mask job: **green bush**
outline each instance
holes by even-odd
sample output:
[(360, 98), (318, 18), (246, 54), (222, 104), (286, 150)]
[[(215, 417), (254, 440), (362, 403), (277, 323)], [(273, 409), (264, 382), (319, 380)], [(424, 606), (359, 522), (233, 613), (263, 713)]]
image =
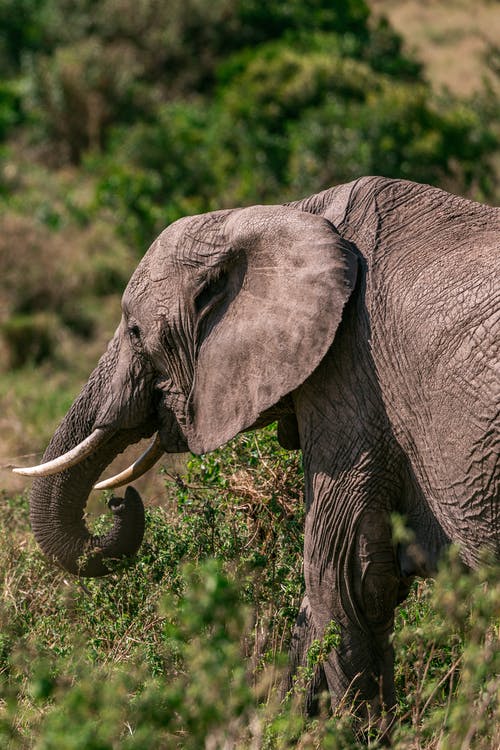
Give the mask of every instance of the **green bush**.
[(14, 82), (6, 81), (0, 82), (0, 141), (3, 141), (12, 130), (12, 128), (22, 120), (21, 114), (20, 94), (19, 87)]
[[(32, 82), (31, 100), (33, 113), (43, 130), (44, 134), (53, 140), (58, 149), (67, 149), (61, 155), (75, 164), (79, 163), (84, 152), (91, 150), (101, 150), (104, 146), (106, 134), (111, 124), (118, 119), (126, 120), (134, 99), (138, 99), (136, 80), (140, 71), (140, 63), (128, 47), (104, 46), (100, 39), (91, 37), (69, 46), (57, 48), (52, 57), (38, 57), (33, 61), (30, 75)], [(139, 100), (134, 105), (139, 107)]]
[(5, 74), (18, 74), (22, 65), (23, 57), (27, 54), (46, 50), (50, 43), (50, 35), (48, 31), (54, 15), (54, 4), (49, 0), (0, 0), (0, 63)]
[(198, 100), (187, 103), (180, 102), (159, 109), (155, 123), (141, 123), (129, 128), (116, 130), (112, 139), (112, 156), (96, 163), (100, 177), (95, 194), (96, 209), (104, 208), (120, 218), (118, 229), (120, 236), (130, 244), (134, 244), (141, 255), (157, 234), (168, 224), (185, 215), (200, 213), (216, 206), (216, 182), (215, 171), (218, 156), (216, 152), (216, 123), (206, 106)]
[[(361, 748), (366, 746), (350, 716), (330, 716), (325, 695), (317, 719), (308, 721), (302, 713), (303, 690), (309, 676), (306, 669), (285, 702), (280, 702), (279, 689), (290, 633), (302, 595), (301, 577), (303, 504), (298, 456), (279, 449), (271, 428), (257, 435), (242, 435), (225, 448), (207, 456), (191, 459), (184, 475), (167, 475), (165, 506), (148, 510), (145, 541), (135, 561), (105, 579), (81, 582), (53, 569), (38, 552), (28, 528), (26, 500), (4, 497), (0, 507), (0, 521), (10, 530), (0, 551), (0, 744), (10, 750), (33, 747), (75, 750), (155, 747), (176, 748), (222, 747), (275, 749), (288, 748)], [(419, 581), (397, 612), (395, 641), (398, 715), (393, 744), (396, 750), (468, 747), (496, 750), (499, 738), (498, 674), (500, 670), (498, 566), (484, 564), (478, 571), (465, 573), (454, 551), (433, 583)], [(335, 623), (325, 639), (314, 643), (309, 654), (311, 665), (321, 660), (338, 638)], [(377, 748), (376, 737), (368, 738), (370, 747)]]
[[(417, 583), (408, 602), (400, 607), (396, 627), (395, 645), (398, 656), (396, 678), (402, 718), (396, 735), (402, 744), (411, 737), (429, 746), (439, 738), (439, 746), (446, 750), (459, 747), (493, 749), (500, 739), (500, 707), (498, 699), (500, 688), (500, 623), (498, 617), (500, 610), (500, 590), (498, 586), (498, 564), (486, 563), (475, 572), (466, 572), (456, 549), (452, 549), (444, 562), (434, 583)], [(411, 728), (404, 720), (411, 720)]]
[(116, 236), (113, 228), (99, 220), (78, 230), (70, 226), (62, 226), (56, 230), (50, 228), (37, 217), (27, 217), (11, 211), (4, 215), (0, 252), (2, 259), (2, 273), (0, 277), (0, 293), (3, 303), (0, 309), (0, 339), (4, 353), (0, 369), (21, 367), (30, 362), (39, 363), (45, 360), (74, 355), (72, 343), (81, 348), (82, 341), (91, 343), (97, 332), (103, 331), (103, 338), (110, 337), (116, 325), (119, 309), (118, 299), (115, 306), (115, 319), (109, 320), (106, 314), (107, 299), (122, 292), (136, 262), (134, 255)]
[(438, 99), (419, 75), (418, 68), (374, 65), (375, 58), (359, 37), (340, 37), (337, 33), (315, 32), (290, 41), (274, 40), (232, 55), (218, 65), (214, 94), (210, 99), (199, 96), (164, 104), (148, 122), (115, 130), (106, 159), (95, 165), (99, 176), (95, 205), (113, 210), (119, 218), (120, 232), (146, 246), (165, 225), (181, 216), (234, 205), (287, 201), (366, 174), (381, 174), (437, 184), (484, 199), (491, 195), (494, 166), (492, 159), (499, 142), (492, 124), (494, 117), (481, 118), (468, 103)]
[(38, 364), (53, 356), (55, 351), (55, 341), (54, 332), (57, 328), (58, 323), (57, 318), (49, 313), (40, 312), (32, 315), (14, 315), (0, 325), (0, 335), (3, 339), (3, 343), (7, 353), (8, 361), (2, 364), (14, 369), (19, 368), (29, 363)]

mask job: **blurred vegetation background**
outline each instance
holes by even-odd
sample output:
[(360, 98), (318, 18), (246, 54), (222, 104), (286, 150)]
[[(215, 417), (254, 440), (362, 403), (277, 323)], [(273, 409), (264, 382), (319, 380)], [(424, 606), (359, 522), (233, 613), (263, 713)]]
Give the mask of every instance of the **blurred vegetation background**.
[[(105, 0), (0, 0), (0, 466), (37, 459), (118, 324), (120, 294), (139, 259), (162, 227), (181, 216), (223, 207), (295, 199), (362, 175), (379, 174), (428, 182), (477, 200), (496, 204), (500, 196), (500, 4), (494, 1), (420, 0)], [(28, 529), (26, 499), (14, 495), (26, 485), (4, 469), (0, 476), (6, 499), (0, 518), (7, 535), (0, 567), (3, 584), (0, 617), (0, 745), (13, 748), (222, 747), (356, 747), (358, 741), (344, 723), (304, 725), (295, 702), (287, 715), (276, 708), (264, 666), (285, 648), (301, 593), (301, 499), (299, 459), (280, 450), (270, 433), (240, 439), (211, 457), (166, 467), (172, 481), (160, 474), (140, 482), (154, 508), (139, 564), (124, 575), (82, 586), (47, 568), (36, 551)], [(488, 588), (480, 588), (479, 621), (469, 605), (476, 579), (464, 584), (456, 566), (436, 591), (421, 584), (399, 616), (399, 654), (406, 657), (397, 675), (401, 706), (400, 747), (497, 748), (492, 651), (499, 630), (488, 626), (499, 602)], [(175, 592), (170, 612), (184, 602), (177, 619), (156, 606), (167, 590)], [(197, 626), (208, 628), (211, 637), (201, 645)], [(216, 554), (223, 567), (198, 563)], [(75, 631), (88, 639), (83, 651), (74, 640)], [(434, 609), (442, 594), (449, 610)], [(75, 718), (69, 735), (64, 731), (70, 715)], [(471, 705), (475, 705), (475, 723), (467, 720)], [(197, 682), (215, 699), (207, 702)], [(223, 691), (234, 685), (235, 701)], [(255, 709), (264, 694), (264, 710)]]
[(224, 207), (294, 199), (369, 173), (430, 182), (475, 199), (494, 202), (499, 198), (500, 115), (500, 11), (498, 2), (475, 2), (473, 18), (467, 0), (450, 0), (432, 3), (352, 0), (209, 0), (0, 0), (0, 209), (2, 232), (0, 239), (0, 456), (11, 457), (33, 450), (40, 451), (119, 321), (118, 298), (139, 258), (165, 225), (184, 215)]

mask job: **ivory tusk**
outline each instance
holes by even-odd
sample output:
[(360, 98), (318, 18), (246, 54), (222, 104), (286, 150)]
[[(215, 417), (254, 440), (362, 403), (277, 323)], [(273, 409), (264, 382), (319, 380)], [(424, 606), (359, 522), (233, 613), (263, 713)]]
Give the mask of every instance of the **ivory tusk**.
[(96, 484), (93, 489), (102, 490), (119, 487), (137, 479), (148, 471), (159, 459), (163, 455), (164, 451), (161, 445), (159, 435), (156, 435), (155, 439), (142, 455), (130, 466), (118, 474)]
[(96, 428), (89, 436), (68, 452), (50, 461), (36, 466), (21, 468), (14, 468), (13, 472), (22, 475), (40, 477), (49, 476), (63, 471), (77, 464), (89, 455), (95, 451), (98, 446), (102, 444), (109, 434), (109, 431), (101, 428)]

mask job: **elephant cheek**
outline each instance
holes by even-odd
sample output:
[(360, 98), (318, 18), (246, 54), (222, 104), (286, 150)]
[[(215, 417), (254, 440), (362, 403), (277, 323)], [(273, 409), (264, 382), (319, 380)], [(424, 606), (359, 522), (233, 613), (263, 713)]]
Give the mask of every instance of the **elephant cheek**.
[(171, 409), (168, 409), (163, 406), (160, 410), (159, 417), (160, 423), (159, 434), (162, 447), (167, 453), (183, 453), (189, 451), (188, 444), (174, 413)]

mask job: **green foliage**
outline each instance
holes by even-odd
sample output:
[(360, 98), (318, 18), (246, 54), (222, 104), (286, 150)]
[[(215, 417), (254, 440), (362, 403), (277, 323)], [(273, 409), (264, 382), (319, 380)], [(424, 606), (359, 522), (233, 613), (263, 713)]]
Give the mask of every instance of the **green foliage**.
[[(61, 226), (55, 231), (51, 225), (56, 214), (52, 208), (52, 219), (44, 214), (38, 219), (10, 212), (4, 216), (0, 252), (4, 265), (0, 281), (0, 293), (2, 300), (0, 311), (0, 346), (3, 355), (0, 364), (0, 371), (7, 368), (19, 368), (31, 363), (40, 363), (47, 359), (65, 358), (70, 335), (80, 342), (90, 340), (107, 321), (100, 318), (108, 296), (123, 288), (134, 266), (134, 256), (119, 242), (111, 229), (99, 222), (76, 233), (73, 228)], [(106, 336), (111, 335), (113, 328), (106, 327)]]
[(68, 46), (58, 47), (51, 57), (39, 57), (33, 63), (30, 71), (32, 83), (32, 110), (47, 137), (67, 148), (67, 157), (73, 163), (78, 163), (85, 151), (102, 149), (107, 128), (117, 119), (127, 120), (133, 100), (137, 109), (141, 93), (137, 91), (136, 79), (140, 70), (140, 62), (126, 49), (105, 46), (99, 38), (91, 37)]
[(328, 655), (332, 650), (340, 645), (340, 626), (333, 620), (331, 620), (325, 631), (321, 640), (314, 640), (308, 650), (307, 657), (308, 666), (312, 667), (325, 661)]
[[(78, 585), (44, 563), (27, 529), (26, 503), (7, 499), (1, 506), (2, 524), (8, 520), (12, 533), (1, 554), (1, 626), (4, 670), (0, 682), (7, 707), (3, 726), (4, 736), (11, 736), (12, 748), (31, 744), (25, 732), (39, 732), (41, 747), (96, 747), (121, 735), (126, 721), (139, 732), (131, 747), (138, 747), (150, 735), (157, 739), (174, 732), (193, 732), (193, 748), (203, 732), (221, 732), (254, 704), (249, 668), (241, 654), (249, 656), (258, 672), (272, 659), (285, 639), (289, 621), (300, 600), (301, 528), (300, 515), (291, 514), (299, 489), (296, 458), (279, 450), (269, 430), (259, 445), (253, 436), (240, 438), (222, 452), (190, 463), (187, 476), (169, 479), (170, 508), (148, 511), (146, 538), (139, 557), (128, 573)], [(47, 721), (39, 728), (38, 717), (47, 714)], [(68, 710), (75, 728), (68, 732)], [(215, 554), (220, 563), (203, 562)], [(126, 670), (115, 666), (127, 662)], [(182, 698), (182, 708), (173, 709)], [(56, 738), (66, 730), (66, 739)], [(252, 623), (247, 614), (252, 607)]]
[(221, 742), (233, 734), (231, 727), (241, 721), (253, 704), (253, 695), (241, 657), (239, 643), (245, 625), (245, 612), (241, 607), (237, 585), (224, 574), (219, 564), (211, 561), (196, 568), (186, 568), (183, 577), (186, 592), (179, 602), (175, 621), (165, 622), (163, 637), (166, 650), (174, 655), (178, 668), (168, 683), (150, 675), (137, 663), (133, 672), (122, 668), (94, 667), (86, 674), (82, 666), (75, 685), (69, 687), (64, 676), (54, 678), (43, 664), (29, 687), (31, 697), (38, 705), (50, 699), (54, 700), (41, 725), (38, 747), (89, 750), (114, 747), (137, 748), (164, 746), (198, 748), (200, 741), (211, 736)]
[[(38, 365), (27, 363), (22, 370), (12, 370), (3, 374), (0, 378), (0, 403), (2, 403), (2, 418), (13, 435), (22, 434), (22, 440), (17, 445), (16, 454), (31, 453), (37, 448), (40, 450), (39, 459), (43, 448), (48, 442), (63, 414), (67, 411), (72, 402), (84, 375), (83, 371), (89, 363), (74, 360), (75, 369), (68, 371), (62, 370), (55, 376), (51, 370), (49, 362)], [(4, 456), (15, 454), (11, 451), (5, 451)]]
[[(286, 505), (294, 498), (298, 483), (296, 469), (266, 431), (261, 440), (239, 440), (207, 460), (195, 458), (186, 476), (169, 479), (169, 505), (148, 511), (146, 541), (135, 563), (125, 573), (82, 583), (52, 569), (36, 549), (27, 525), (27, 504), (23, 498), (2, 498), (0, 518), (11, 530), (0, 551), (0, 744), (10, 750), (33, 747), (75, 750), (156, 747), (254, 747), (269, 750), (294, 747), (351, 749), (365, 747), (349, 715), (330, 716), (325, 697), (318, 718), (308, 721), (301, 712), (302, 684), (281, 704), (278, 691), (282, 659), (301, 594), (296, 585), (300, 575), (301, 539), (290, 533), (290, 523), (301, 525), (276, 505), (274, 514), (268, 507), (275, 491)], [(454, 552), (433, 584), (419, 583), (398, 611), (395, 641), (397, 662), (396, 681), (400, 706), (393, 746), (398, 750), (410, 747), (467, 747), (494, 750), (498, 743), (499, 602), (498, 569), (491, 565), (466, 573)], [(335, 622), (328, 633), (310, 648), (310, 664), (318, 663), (339, 640)], [(266, 558), (264, 567), (240, 555), (250, 544)], [(287, 567), (286, 576), (271, 575), (271, 553)], [(292, 597), (285, 581), (295, 590)]]
[(108, 208), (120, 217), (119, 232), (124, 239), (134, 242), (141, 253), (154, 236), (167, 224), (185, 215), (200, 213), (211, 207), (215, 208), (216, 180), (214, 172), (217, 156), (213, 144), (216, 138), (216, 123), (200, 100), (187, 103), (180, 102), (161, 108), (154, 123), (141, 123), (131, 128), (117, 131), (112, 140), (113, 156), (98, 165), (102, 175), (96, 191), (96, 206)]
[(21, 120), (20, 103), (20, 96), (19, 87), (13, 82), (3, 80), (0, 84), (0, 141), (3, 141), (8, 134), (17, 123)]
[(42, 312), (31, 315), (20, 314), (12, 316), (0, 325), (0, 332), (9, 358), (8, 365), (13, 368), (20, 368), (28, 363), (37, 364), (52, 356), (54, 352), (54, 341), (51, 331), (57, 327), (57, 319), (52, 315)]
[(408, 81), (417, 81), (422, 80), (423, 67), (418, 60), (408, 56), (404, 53), (402, 39), (390, 25), (387, 19), (382, 16), (372, 25), (370, 35), (360, 53), (363, 59), (376, 71)]
[(44, 50), (48, 44), (47, 31), (53, 11), (51, 0), (0, 0), (0, 63), (3, 71), (7, 71), (14, 74), (19, 72), (24, 55), (30, 52), (36, 52)]
[[(484, 129), (474, 113), (466, 107), (452, 107), (440, 113), (435, 105), (429, 105), (427, 88), (402, 83), (395, 85), (379, 80), (379, 86), (369, 92), (365, 100), (361, 102), (332, 99), (317, 111), (308, 113), (291, 130), (290, 182), (299, 194), (310, 192), (314, 184), (330, 185), (354, 179), (359, 175), (379, 173), (392, 177), (399, 177), (434, 183), (455, 179), (459, 181), (464, 191), (473, 187), (487, 191), (491, 174), (488, 164), (481, 159), (482, 154), (494, 149), (495, 139), (489, 129)], [(460, 151), (461, 159), (456, 158)]]
[[(456, 549), (452, 549), (434, 584), (416, 586), (408, 604), (401, 607), (399, 611), (395, 642), (396, 651), (400, 656), (396, 674), (396, 687), (412, 684), (412, 690), (399, 690), (402, 716), (411, 717), (419, 739), (429, 743), (439, 736), (441, 748), (448, 750), (458, 747), (493, 748), (499, 741), (500, 706), (498, 702), (500, 665), (500, 590), (498, 586), (498, 565), (486, 563), (474, 572), (466, 572)], [(398, 731), (401, 742), (408, 738), (409, 732), (402, 721)]]
[[(32, 94), (25, 104), (63, 156), (78, 164), (84, 151), (103, 148), (109, 124), (127, 122), (136, 117), (154, 118), (154, 102), (164, 99), (182, 98), (196, 91), (206, 94), (211, 91), (219, 63), (232, 53), (250, 46), (254, 47), (271, 39), (284, 37), (290, 41), (296, 36), (319, 29), (367, 36), (368, 6), (361, 0), (350, 0), (336, 6), (322, 0), (297, 0), (292, 3), (271, 2), (264, 5), (253, 0), (219, 0), (209, 3), (198, 0), (174, 1), (167, 5), (157, 0), (107, 0), (102, 3), (86, 2), (69, 3), (61, 0), (52, 7), (52, 18), (41, 24), (39, 45), (20, 38), (17, 46), (31, 50), (27, 70), (32, 86)], [(43, 37), (50, 42), (47, 54), (41, 54)], [(57, 22), (64, 28), (56, 34)]]
[[(318, 30), (289, 39), (272, 40), (229, 56), (219, 65), (213, 95), (173, 101), (162, 106), (148, 122), (115, 130), (96, 193), (96, 205), (111, 207), (121, 218), (122, 231), (130, 233), (138, 243), (146, 243), (168, 222), (185, 215), (224, 206), (291, 199), (366, 174), (379, 174), (447, 185), (457, 191), (486, 196), (491, 195), (493, 168), (490, 158), (499, 143), (492, 127), (493, 117), (480, 118), (467, 103), (439, 100), (420, 76), (418, 66), (406, 65), (396, 41), (380, 23), (363, 37)], [(375, 64), (375, 50), (386, 43), (391, 49), (390, 65)]]

